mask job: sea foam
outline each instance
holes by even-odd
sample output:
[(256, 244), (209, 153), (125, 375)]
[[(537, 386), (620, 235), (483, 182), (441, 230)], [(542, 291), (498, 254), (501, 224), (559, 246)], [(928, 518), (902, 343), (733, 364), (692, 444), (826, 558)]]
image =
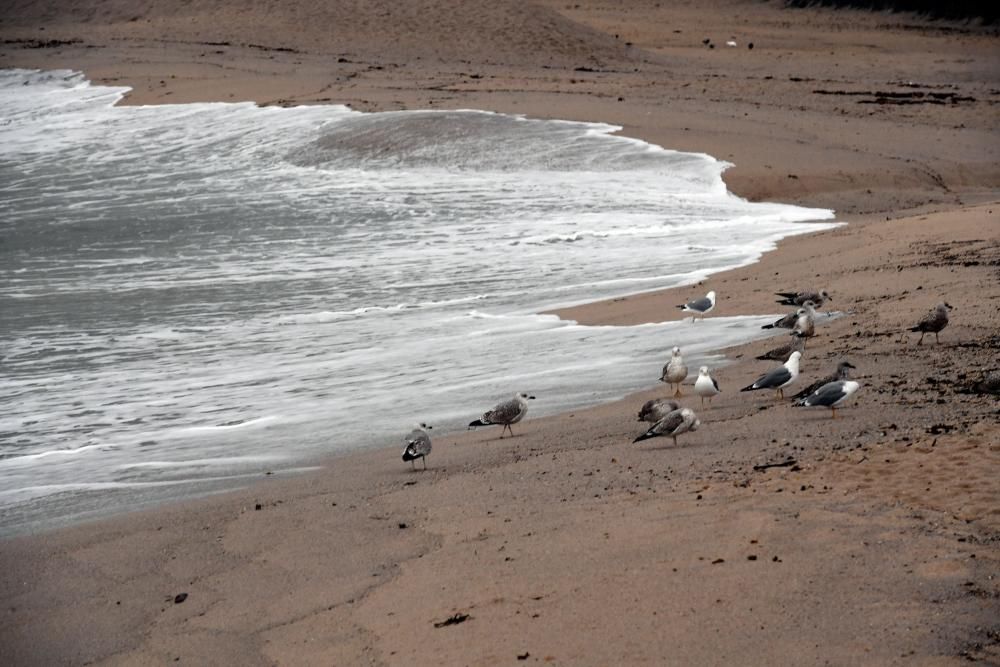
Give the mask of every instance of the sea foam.
[[(712, 349), (758, 336), (762, 318), (725, 317), (725, 305), (697, 327), (680, 322), (634, 327), (585, 327), (537, 313), (549, 308), (697, 281), (715, 271), (752, 262), (782, 237), (825, 228), (800, 221), (831, 219), (831, 211), (744, 201), (726, 191), (721, 176), (727, 164), (706, 155), (682, 153), (618, 135), (614, 125), (536, 119), (477, 111), (414, 111), (367, 114), (336, 106), (261, 108), (249, 103), (117, 107), (126, 88), (91, 85), (80, 73), (6, 70), (0, 81), (0, 339), (2, 353), (0, 457), (0, 533), (75, 515), (83, 502), (94, 512), (198, 492), (328, 453), (395, 442), (415, 421), (428, 421), (447, 433), (516, 390), (535, 393), (532, 416), (617, 398), (655, 382), (670, 347), (680, 344), (695, 363)], [(189, 476), (166, 485), (143, 486), (165, 468)]]

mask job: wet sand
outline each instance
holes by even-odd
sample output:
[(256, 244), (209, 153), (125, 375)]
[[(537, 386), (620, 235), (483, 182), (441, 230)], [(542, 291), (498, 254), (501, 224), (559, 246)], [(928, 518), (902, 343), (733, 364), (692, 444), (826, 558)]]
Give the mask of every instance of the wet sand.
[[(1000, 661), (1000, 411), (996, 397), (970, 392), (983, 373), (998, 369), (1000, 306), (996, 34), (984, 28), (923, 22), (904, 15), (781, 9), (771, 4), (723, 2), (680, 8), (668, 3), (447, 3), (289, 4), (270, 13), (219, 0), (198, 9), (111, 3), (94, 12), (83, 3), (21, 3), (1, 25), (0, 66), (81, 68), (97, 81), (132, 85), (131, 104), (246, 99), (266, 103), (348, 103), (358, 109), (475, 108), (621, 124), (624, 133), (671, 148), (704, 152), (735, 162), (726, 182), (740, 196), (835, 208), (847, 227), (785, 240), (753, 266), (714, 275), (701, 284), (557, 311), (561, 316), (592, 324), (629, 324), (680, 318), (676, 305), (714, 288), (720, 295), (715, 315), (775, 312), (774, 291), (828, 288), (842, 317), (824, 320), (803, 355), (801, 386), (849, 358), (863, 389), (837, 416), (737, 390), (776, 364), (753, 359), (785, 336), (726, 351), (733, 362), (715, 372), (724, 392), (704, 410), (684, 387), (704, 426), (692, 434), (631, 444), (644, 427), (634, 419), (643, 400), (668, 393), (656, 380), (666, 357), (650, 360), (650, 385), (615, 403), (515, 425), (516, 437), (500, 439), (498, 428), (436, 438), (428, 472), (410, 472), (391, 433), (387, 448), (333, 459), (321, 473), (261, 483), (243, 491), (0, 542), (1, 643), (8, 664), (626, 664), (951, 664)], [(939, 344), (904, 331), (942, 299), (955, 307)]]

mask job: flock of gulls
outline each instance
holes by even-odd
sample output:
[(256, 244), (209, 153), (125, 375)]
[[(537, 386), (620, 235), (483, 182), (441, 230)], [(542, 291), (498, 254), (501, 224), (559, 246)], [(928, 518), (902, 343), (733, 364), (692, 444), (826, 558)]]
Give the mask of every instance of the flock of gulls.
[[(772, 323), (764, 325), (763, 329), (789, 329), (790, 341), (761, 355), (756, 359), (782, 362), (739, 391), (774, 390), (776, 399), (784, 399), (784, 390), (796, 382), (800, 374), (799, 364), (802, 357), (806, 340), (814, 336), (817, 309), (833, 299), (826, 290), (775, 293), (780, 297), (777, 303), (794, 307), (794, 311)], [(689, 374), (679, 347), (675, 346), (667, 363), (662, 369), (660, 380), (672, 388), (674, 397), (653, 399), (646, 402), (639, 411), (638, 421), (653, 424), (632, 442), (637, 442), (656, 437), (671, 437), (676, 446), (678, 435), (699, 429), (701, 422), (695, 411), (675, 400), (683, 396), (681, 386)], [(816, 381), (792, 396), (794, 406), (829, 408), (834, 419), (837, 410), (860, 389), (860, 383), (849, 378), (849, 372), (857, 367), (844, 359), (831, 374)], [(528, 410), (528, 401), (536, 398), (523, 392), (495, 405), (469, 424), (469, 430), (482, 426), (502, 425), (501, 439), (508, 430), (513, 437), (512, 425), (524, 419)], [(406, 436), (403, 459), (415, 467), (415, 459), (421, 459), (426, 470), (426, 459), (432, 450), (431, 439), (427, 433), (432, 427), (422, 422)], [(922, 334), (916, 344), (921, 345), (925, 334), (934, 333), (937, 342), (939, 333), (948, 325), (948, 312), (952, 307), (946, 303), (941, 303), (908, 330)], [(694, 384), (694, 393), (700, 397), (702, 406), (723, 391), (707, 366), (701, 366)], [(716, 306), (716, 291), (710, 291), (703, 297), (678, 306), (684, 313), (691, 314), (693, 322), (711, 312)]]

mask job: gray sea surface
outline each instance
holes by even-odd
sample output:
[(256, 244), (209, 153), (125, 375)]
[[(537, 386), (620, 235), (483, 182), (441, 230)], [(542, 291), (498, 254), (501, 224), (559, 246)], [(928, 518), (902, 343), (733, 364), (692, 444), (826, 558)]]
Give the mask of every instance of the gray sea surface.
[(265, 474), (297, 471), (325, 454), (394, 443), (417, 421), (433, 423), (436, 433), (456, 430), (514, 391), (533, 392), (532, 417), (618, 398), (655, 382), (672, 346), (681, 345), (694, 366), (717, 348), (759, 336), (768, 317), (727, 317), (724, 305), (702, 323), (679, 322), (629, 327), (586, 327), (538, 313), (548, 308), (695, 282), (718, 270), (751, 263), (783, 237), (825, 227), (800, 222), (831, 219), (831, 211), (745, 201), (727, 192), (720, 176), (727, 165), (709, 156), (676, 152), (613, 134), (619, 128), (601, 124), (531, 119), (476, 111), (361, 113), (337, 106), (262, 109), (250, 103), (115, 107), (127, 89), (91, 85), (79, 72), (0, 70), (0, 498), (0, 535), (29, 531), (247, 484)]

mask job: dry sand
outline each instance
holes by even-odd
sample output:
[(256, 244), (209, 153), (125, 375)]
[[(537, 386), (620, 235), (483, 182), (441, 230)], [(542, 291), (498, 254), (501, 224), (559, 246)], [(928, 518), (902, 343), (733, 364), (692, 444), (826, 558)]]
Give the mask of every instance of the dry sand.
[[(518, 424), (516, 437), (499, 440), (496, 430), (436, 438), (428, 472), (410, 472), (395, 447), (334, 459), (321, 474), (265, 482), (240, 492), (2, 542), (0, 660), (5, 664), (627, 664), (948, 664), (1000, 661), (1000, 411), (996, 397), (966, 393), (983, 372), (997, 369), (1000, 344), (999, 62), (996, 31), (884, 14), (779, 9), (774, 3), (424, 2), (241, 3), (219, 0), (197, 3), (13, 2), (3, 16), (0, 66), (79, 67), (96, 80), (132, 85), (131, 103), (250, 99), (263, 103), (348, 103), (359, 109), (470, 107), (621, 124), (627, 134), (673, 148), (706, 152), (737, 163), (726, 181), (741, 196), (833, 207), (850, 226), (786, 241), (753, 266), (713, 276), (703, 284), (559, 311), (584, 323), (622, 324), (678, 318), (676, 304), (714, 288), (720, 295), (716, 314), (774, 312), (773, 291), (826, 286), (844, 316), (823, 323), (802, 360), (806, 380), (827, 373), (841, 357), (851, 359), (864, 388), (838, 418), (736, 391), (773, 364), (752, 359), (777, 339), (729, 350), (734, 363), (716, 372), (724, 391), (701, 413), (704, 426), (672, 447), (667, 440), (630, 443), (643, 430), (634, 417), (643, 400), (666, 393), (654, 380), (664, 359), (650, 360), (650, 387), (616, 403)], [(941, 299), (956, 307), (939, 345), (903, 331)], [(435, 627), (458, 613), (465, 621)]]

